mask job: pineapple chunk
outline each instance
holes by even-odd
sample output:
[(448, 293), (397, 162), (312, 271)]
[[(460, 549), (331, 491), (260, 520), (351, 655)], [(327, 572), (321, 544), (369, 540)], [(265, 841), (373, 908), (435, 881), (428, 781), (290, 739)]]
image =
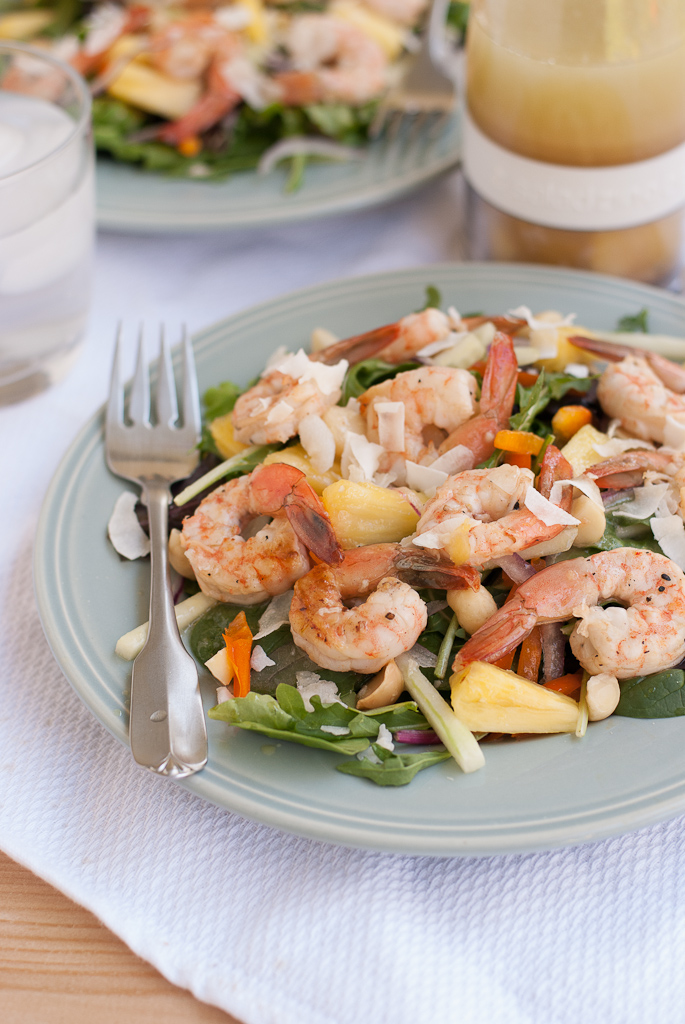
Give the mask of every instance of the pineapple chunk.
[(261, 0), (237, 0), (237, 6), (244, 8), (251, 17), (245, 29), (246, 34), (252, 43), (263, 44), (267, 42), (268, 38), (268, 30), (264, 7)]
[(340, 480), (340, 469), (338, 463), (334, 463), (332, 467), (324, 472), (320, 472), (316, 470), (301, 444), (297, 444), (270, 454), (264, 460), (264, 465), (279, 463), (291, 465), (303, 472), (312, 489), (319, 495), (336, 481)]
[(568, 340), (569, 336), (586, 334), (590, 337), (590, 332), (586, 332), (583, 328), (575, 327), (566, 327), (557, 329), (557, 355), (553, 358), (536, 360), (536, 365), (546, 370), (562, 372), (569, 363), (592, 365), (598, 360), (596, 355), (574, 345)]
[(210, 423), (209, 428), (212, 437), (221, 456), (225, 459), (231, 458), (247, 448), (248, 446), (239, 442), (235, 439), (231, 412), (216, 418)]
[(107, 91), (112, 96), (148, 112), (173, 120), (180, 118), (189, 112), (199, 99), (201, 94), (201, 83), (195, 80), (183, 81), (169, 77), (151, 68), (138, 58), (134, 58), (109, 85)]
[(356, 483), (348, 480), (340, 480), (324, 490), (322, 498), (341, 546), (346, 549), (378, 543), (396, 542), (413, 533), (419, 518), (404, 494), (397, 490), (390, 490), (369, 482)]
[(573, 699), (525, 679), (512, 672), (484, 662), (474, 662), (451, 677), (451, 702), (455, 713), (469, 729), (476, 732), (542, 733), (574, 732), (577, 726), (579, 706)]
[(599, 431), (589, 423), (579, 430), (560, 451), (572, 466), (574, 477), (579, 477), (591, 466), (603, 460), (599, 455), (594, 446), (598, 444), (604, 444), (609, 440), (609, 436)]
[(34, 11), (21, 11), (7, 14), (0, 17), (0, 39), (17, 40), (29, 40), (50, 25), (54, 18), (54, 13), (46, 10), (36, 10)]

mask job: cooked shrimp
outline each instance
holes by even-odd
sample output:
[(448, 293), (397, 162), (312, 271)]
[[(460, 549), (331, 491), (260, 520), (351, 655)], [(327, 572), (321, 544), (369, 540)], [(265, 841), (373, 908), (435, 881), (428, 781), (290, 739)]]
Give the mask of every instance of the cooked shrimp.
[[(609, 673), (620, 679), (656, 672), (679, 664), (685, 653), (685, 574), (674, 562), (660, 554), (633, 548), (624, 548), (561, 562), (543, 569), (520, 586), (513, 598), (468, 640), (455, 659), (455, 670), (475, 660), (494, 662), (516, 648), (538, 624), (578, 619), (570, 638), (571, 649), (583, 668), (591, 674)], [(624, 606), (603, 608), (599, 604), (610, 600)]]
[[(258, 383), (238, 398), (232, 413), (232, 420), (236, 441), (247, 444), (260, 444), (283, 443), (298, 433), (299, 424), (306, 416), (313, 415), (321, 416), (340, 399), (341, 392), (338, 382), (342, 383), (347, 364), (343, 361), (337, 365), (338, 372), (325, 388), (314, 376), (310, 377), (305, 373), (299, 374), (299, 361), (307, 366), (310, 362), (302, 352), (282, 362), (283, 369), (266, 370)], [(297, 372), (298, 376), (292, 376), (288, 370)]]
[[(255, 604), (286, 591), (310, 568), (308, 549), (325, 561), (339, 561), (342, 557), (326, 511), (300, 471), (282, 463), (257, 468), (252, 474), (235, 479), (220, 487), (201, 502), (193, 516), (184, 520), (181, 543), (204, 594), (231, 603)], [(274, 516), (273, 520), (247, 540), (241, 534), (254, 519), (261, 516)]]
[(685, 453), (662, 448), (658, 450), (648, 450), (644, 449), (628, 451), (595, 464), (586, 469), (586, 474), (595, 480), (600, 488), (620, 490), (639, 486), (645, 478), (652, 480), (672, 480), (679, 487), (685, 485)]
[(374, 356), (393, 364), (411, 360), (424, 348), (430, 344), (447, 338), (451, 330), (472, 330), (487, 322), (492, 323), (498, 331), (512, 335), (521, 327), (526, 325), (526, 321), (507, 317), (487, 317), (483, 316), (463, 318), (454, 324), (446, 314), (435, 308), (429, 307), (423, 311), (405, 316), (400, 320), (342, 340), (313, 355), (313, 359), (332, 364), (345, 357), (351, 365)]
[[(294, 641), (317, 664), (328, 670), (374, 673), (398, 655), (408, 650), (415, 644), (427, 621), (426, 605), (409, 583), (453, 589), (479, 588), (478, 573), (468, 567), (456, 567), (444, 560), (403, 548), (398, 544), (380, 544), (347, 551), (341, 564), (335, 568), (319, 565), (297, 581), (290, 611), (290, 620)], [(366, 599), (356, 607), (346, 607), (345, 602), (360, 597)]]
[[(426, 506), (417, 526), (415, 542), (416, 546), (449, 547), (451, 556), (458, 554), (451, 541), (459, 535), (460, 561), (481, 568), (500, 558), (552, 539), (565, 529), (563, 524), (547, 525), (524, 506), (527, 491), (535, 484), (532, 470), (509, 465), (502, 465), (492, 469), (476, 469), (463, 472), (448, 479)], [(542, 490), (548, 498), (553, 479), (570, 479), (573, 475), (570, 465), (555, 446), (549, 446), (544, 458), (545, 470)], [(561, 507), (568, 513), (571, 505), (572, 488), (562, 489)]]
[(381, 46), (351, 23), (330, 15), (313, 13), (293, 16), (284, 39), (284, 44), (291, 57), (294, 69), (274, 76), (280, 90), (280, 100), (287, 105), (339, 102), (353, 104), (362, 104), (378, 96), (385, 89), (388, 60)]
[(606, 358), (621, 361), (609, 363), (599, 381), (597, 394), (600, 404), (607, 414), (619, 420), (623, 428), (634, 437), (665, 443), (669, 416), (678, 423), (685, 425), (685, 369), (657, 354), (573, 336), (572, 343)]
[(426, 366), (419, 369), (407, 371), (371, 387), (359, 397), (360, 411), (366, 418), (368, 439), (378, 442), (378, 414), (376, 407), (379, 402), (401, 402), (404, 406), (404, 457), (416, 462), (429, 450), (435, 455), (436, 447), (429, 435), (432, 428), (449, 433), (466, 420), (474, 416), (478, 408), (476, 398), (476, 379), (468, 370), (446, 367)]
[(438, 451), (442, 454), (458, 446), (466, 447), (473, 455), (472, 466), (482, 462), (493, 454), (495, 437), (498, 431), (508, 427), (515, 400), (518, 377), (518, 366), (512, 338), (498, 330), (489, 349), (481, 392), (478, 415), (456, 427), (441, 444)]

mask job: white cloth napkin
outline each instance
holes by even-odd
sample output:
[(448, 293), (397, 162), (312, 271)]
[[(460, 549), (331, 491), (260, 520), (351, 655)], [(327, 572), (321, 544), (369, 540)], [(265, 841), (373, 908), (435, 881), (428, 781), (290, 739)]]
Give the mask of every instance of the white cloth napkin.
[(681, 819), (608, 842), (536, 855), (454, 860), (395, 856), (343, 849), (284, 834), (229, 813), (135, 767), (128, 752), (92, 718), (55, 665), (41, 631), (31, 588), (31, 545), (41, 498), (59, 459), (79, 425), (104, 400), (116, 319), (185, 322), (193, 330), (258, 300), (327, 278), (460, 256), (455, 180), (450, 177), (412, 198), (374, 212), (278, 230), (199, 237), (136, 238), (108, 234), (99, 240), (95, 307), (85, 352), (69, 378), (46, 394), (13, 408), (0, 409), (0, 479), (4, 482), (0, 554), (0, 847), (92, 911), (166, 977), (249, 1024), (435, 1024), (577, 1024), (670, 1024), (684, 1019), (681, 981), (685, 951), (685, 826)]

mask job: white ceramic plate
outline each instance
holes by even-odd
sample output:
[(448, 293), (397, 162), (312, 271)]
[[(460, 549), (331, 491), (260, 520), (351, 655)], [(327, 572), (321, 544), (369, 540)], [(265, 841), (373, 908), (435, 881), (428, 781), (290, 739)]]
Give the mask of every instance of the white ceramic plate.
[(307, 166), (303, 186), (294, 195), (283, 192), (287, 173), (280, 168), (263, 177), (253, 172), (236, 174), (225, 181), (215, 183), (173, 178), (139, 169), (101, 157), (97, 167), (97, 220), (101, 228), (142, 233), (217, 230), (245, 227), (265, 227), (355, 210), (389, 201), (427, 182), (455, 166), (459, 160), (459, 118), (456, 114), (441, 134), (431, 142), (421, 138), (416, 145), (408, 145), (404, 135), (391, 145), (381, 142), (370, 145), (362, 160), (346, 163), (318, 163)]
[[(405, 853), (444, 855), (505, 853), (583, 842), (634, 829), (685, 811), (685, 721), (678, 719), (648, 721), (614, 717), (591, 725), (584, 739), (563, 735), (486, 747), (486, 768), (465, 777), (451, 760), (418, 774), (409, 786), (389, 790), (335, 771), (336, 755), (287, 743), (274, 747), (257, 735), (209, 721), (209, 762), (205, 770), (180, 784), (212, 802), (277, 827), (331, 842)], [(648, 306), (652, 331), (685, 336), (685, 303), (671, 294), (624, 281), (578, 272), (536, 267), (464, 264), (426, 267), (322, 285), (260, 305), (205, 330), (194, 339), (201, 387), (229, 378), (244, 383), (257, 373), (277, 343), (294, 349), (306, 343), (313, 326), (326, 326), (345, 337), (393, 320), (422, 305), (426, 283), (441, 288), (444, 304), (466, 311), (502, 312), (519, 305), (577, 313), (579, 323), (602, 329), (614, 329), (618, 317)], [(105, 468), (101, 414), (97, 415), (84, 427), (58, 470), (45, 499), (35, 550), (35, 583), (43, 624), (56, 658), (80, 697), (117, 739), (127, 743), (126, 700), (131, 668), (112, 653), (118, 636), (147, 618), (148, 565), (122, 563), (106, 540), (106, 524), (116, 497), (125, 485)], [(214, 686), (206, 674), (203, 685), (207, 709), (214, 703)]]

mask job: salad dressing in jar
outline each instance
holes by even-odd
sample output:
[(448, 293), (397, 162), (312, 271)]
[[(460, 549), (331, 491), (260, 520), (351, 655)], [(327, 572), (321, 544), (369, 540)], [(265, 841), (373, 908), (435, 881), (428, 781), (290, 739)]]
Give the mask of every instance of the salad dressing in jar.
[(467, 109), (464, 130), (464, 171), (471, 188), (469, 212), (472, 257), (562, 264), (658, 283), (668, 283), (678, 268), (685, 200), (685, 4), (680, 0), (473, 0), (467, 42)]

